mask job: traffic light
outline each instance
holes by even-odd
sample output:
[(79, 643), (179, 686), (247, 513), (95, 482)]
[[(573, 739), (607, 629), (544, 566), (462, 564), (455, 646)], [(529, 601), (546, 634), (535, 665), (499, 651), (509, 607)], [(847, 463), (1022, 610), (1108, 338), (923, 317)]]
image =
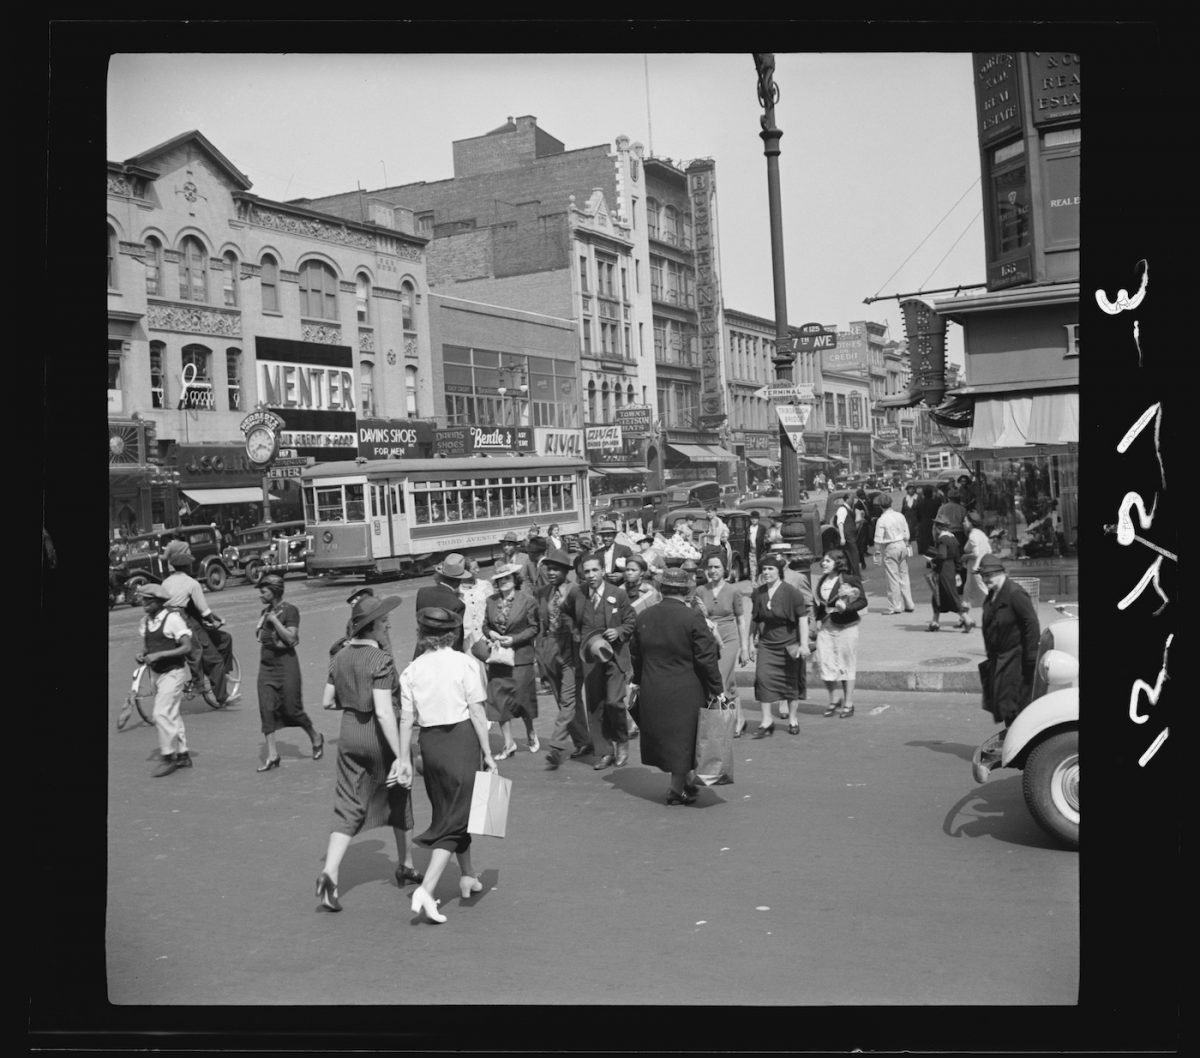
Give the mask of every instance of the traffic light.
[(946, 388), (945, 356), (946, 352), (946, 320), (934, 310), (932, 303), (921, 298), (911, 298), (900, 301), (906, 340), (914, 382), (912, 389), (921, 393), (923, 402), (930, 407), (935, 407), (942, 401)]

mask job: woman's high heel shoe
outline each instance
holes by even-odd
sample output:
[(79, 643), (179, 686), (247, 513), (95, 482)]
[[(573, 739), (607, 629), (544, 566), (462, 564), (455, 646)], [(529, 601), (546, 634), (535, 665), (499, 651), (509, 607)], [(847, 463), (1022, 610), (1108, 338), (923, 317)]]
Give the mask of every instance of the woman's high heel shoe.
[(460, 891), (462, 899), (469, 899), (472, 894), (482, 891), (482, 884), (477, 878), (470, 876), (462, 876), (460, 879)]
[(517, 753), (518, 748), (515, 742), (512, 746), (506, 747), (500, 752), (494, 755), (494, 760), (505, 760)]
[(322, 906), (334, 913), (343, 910), (338, 898), (336, 885), (327, 873), (322, 872), (319, 876), (316, 883), (316, 896), (321, 899)]
[(257, 768), (257, 772), (265, 772), (281, 766), (281, 757), (277, 755), (276, 757), (270, 758), (264, 763)]
[(424, 879), (425, 875), (406, 865), (402, 864), (397, 867), (395, 872), (395, 876), (398, 886), (402, 887), (411, 883), (421, 883)]
[(799, 722), (791, 721), (788, 725), (789, 734), (794, 735), (798, 735), (800, 732), (800, 727), (798, 723)]
[(839, 706), (838, 702), (833, 702), (821, 713), (825, 717), (832, 717), (838, 712)]
[(774, 732), (774, 723), (768, 726), (761, 726), (757, 728), (752, 737), (756, 740), (772, 737)]
[(747, 726), (747, 722), (744, 718), (741, 720), (736, 722), (734, 732), (732, 738), (741, 738)]
[(427, 891), (420, 887), (413, 892), (411, 904), (411, 910), (415, 913), (419, 914), (423, 911), (430, 921), (437, 923), (442, 923), (446, 922), (446, 917), (438, 912), (437, 904)]
[(318, 734), (317, 739), (313, 741), (312, 759), (319, 760), (324, 756), (325, 738), (323, 734)]
[(838, 714), (840, 718), (846, 718), (854, 716), (855, 707), (851, 705), (849, 706), (843, 706)]

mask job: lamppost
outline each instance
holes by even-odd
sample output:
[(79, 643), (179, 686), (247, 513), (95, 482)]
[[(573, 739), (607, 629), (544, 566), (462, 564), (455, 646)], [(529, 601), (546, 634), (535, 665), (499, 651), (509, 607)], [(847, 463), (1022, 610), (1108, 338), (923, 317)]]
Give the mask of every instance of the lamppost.
[[(761, 132), (767, 164), (768, 193), (776, 331), (775, 354), (773, 361), (779, 381), (794, 382), (794, 344), (789, 332), (787, 314), (780, 184), (778, 161), (782, 132), (775, 124), (774, 106), (781, 95), (773, 80), (775, 58), (773, 53), (755, 53), (753, 57), (756, 65), (758, 99), (765, 112), (760, 118)], [(783, 487), (782, 508), (782, 534), (785, 541), (794, 547), (805, 542), (800, 497), (798, 452), (793, 448), (780, 423), (781, 474)]]
[(500, 384), (497, 389), (502, 401), (502, 418), (507, 418), (504, 414), (504, 401), (509, 391), (513, 391), (512, 401), (513, 405), (513, 426), (521, 425), (520, 418), (521, 414), (520, 399), (528, 393), (527, 375), (524, 366), (515, 363), (499, 367), (499, 376)]

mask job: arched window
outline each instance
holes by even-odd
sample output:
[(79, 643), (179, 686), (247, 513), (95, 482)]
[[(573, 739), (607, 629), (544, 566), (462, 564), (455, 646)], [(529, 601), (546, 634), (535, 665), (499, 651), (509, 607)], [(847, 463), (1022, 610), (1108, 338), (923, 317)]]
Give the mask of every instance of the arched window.
[(179, 407), (183, 409), (213, 410), (215, 405), (212, 381), (212, 352), (207, 347), (197, 344), (184, 346), (181, 356), (182, 373)]
[(660, 213), (660, 206), (658, 202), (652, 198), (648, 198), (646, 202), (648, 235), (652, 238), (659, 239)]
[(189, 236), (184, 239), (181, 248), (181, 257), (179, 267), (179, 296), (181, 300), (204, 302), (208, 301), (207, 284), (207, 272), (208, 256), (205, 249), (198, 239)]
[(619, 383), (615, 383), (613, 387), (613, 400), (614, 412), (621, 407), (623, 393)]
[(409, 418), (413, 418), (418, 414), (417, 393), (418, 372), (416, 367), (410, 365), (405, 367), (405, 383), (406, 413)]
[(629, 406), (635, 403), (635, 390), (633, 385), (629, 384), (627, 387), (627, 398), (626, 402)]
[(234, 346), (226, 349), (226, 365), (228, 406), (231, 411), (239, 411), (242, 407), (241, 395), (242, 391), (242, 351)]
[(155, 236), (146, 237), (145, 244), (144, 261), (146, 281), (146, 295), (162, 296), (163, 292), (162, 287), (162, 244)]
[(355, 283), (356, 287), (356, 306), (357, 322), (365, 324), (369, 323), (369, 309), (370, 287), (368, 277), (363, 273), (359, 273), (356, 277)]
[(374, 372), (373, 363), (365, 360), (360, 363), (361, 412), (364, 416), (373, 417), (376, 412), (374, 396)]
[(158, 341), (151, 341), (149, 346), (152, 407), (161, 409), (166, 408), (166, 391), (164, 363), (165, 355), (165, 343)]
[(107, 229), (108, 245), (107, 284), (109, 289), (117, 289), (117, 265), (118, 243), (115, 231), (110, 225)]
[(325, 319), (338, 320), (338, 286), (337, 277), (329, 266), (318, 260), (310, 260), (301, 265), (299, 283), (300, 289), (301, 315)]
[(277, 261), (270, 255), (264, 255), (261, 261), (261, 290), (262, 310), (266, 312), (278, 312), (278, 287), (279, 279)]
[(227, 306), (236, 306), (238, 302), (238, 287), (239, 281), (237, 256), (232, 252), (227, 252), (223, 259), (223, 303)]
[(612, 420), (609, 385), (607, 381), (603, 381), (601, 387), (601, 416), (600, 422), (607, 423)]
[(662, 224), (662, 238), (666, 241), (673, 244), (678, 243), (678, 213), (674, 206), (668, 205), (663, 209)]
[(415, 331), (415, 290), (411, 282), (405, 281), (401, 286), (402, 328), (408, 332)]
[(597, 412), (597, 408), (596, 399), (597, 395), (594, 380), (589, 380), (587, 386), (587, 400), (588, 422), (594, 424), (600, 422)]

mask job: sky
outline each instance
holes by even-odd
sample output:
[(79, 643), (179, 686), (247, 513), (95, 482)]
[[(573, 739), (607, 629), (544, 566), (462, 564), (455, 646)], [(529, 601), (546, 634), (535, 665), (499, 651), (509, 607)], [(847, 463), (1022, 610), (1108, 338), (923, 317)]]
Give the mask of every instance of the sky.
[[(447, 77), (448, 56), (433, 54), (205, 54), (114, 54), (108, 72), (107, 158), (120, 162), (192, 128), (200, 131), (251, 181), (254, 194), (279, 201), (452, 177), (452, 141), (482, 135), (514, 116), (531, 115), (569, 150), (630, 138), (658, 157), (684, 163), (703, 156), (715, 159), (724, 305), (771, 319), (775, 318), (766, 165), (752, 54), (473, 54)], [(984, 277), (984, 251), (971, 59), (969, 53), (825, 53), (776, 55), (784, 255), (789, 323), (847, 324), (860, 318), (887, 323), (892, 339), (905, 336), (896, 300), (862, 304), (868, 296), (980, 283)], [(961, 332), (950, 327), (949, 357), (962, 364)]]

